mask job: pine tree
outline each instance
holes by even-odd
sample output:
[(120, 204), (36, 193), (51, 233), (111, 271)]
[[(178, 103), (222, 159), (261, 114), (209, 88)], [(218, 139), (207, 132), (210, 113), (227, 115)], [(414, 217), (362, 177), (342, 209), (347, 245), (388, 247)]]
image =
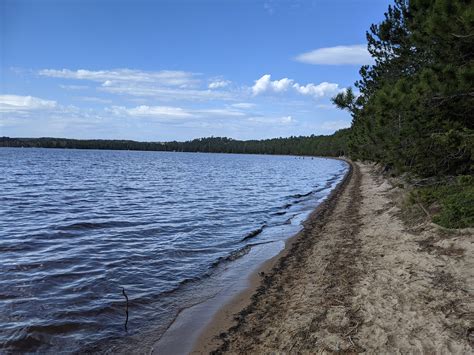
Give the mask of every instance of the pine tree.
[(474, 69), (473, 64), (474, 34), (474, 6), (468, 0), (396, 0), (394, 6), (390, 6), (383, 21), (377, 25), (372, 25), (367, 35), (368, 49), (375, 61), (375, 65), (362, 67), (360, 71), (361, 78), (355, 85), (359, 92), (358, 96), (350, 89), (332, 99), (336, 105), (351, 112), (353, 116), (353, 121), (349, 146), (354, 157), (379, 161), (396, 167), (399, 171), (410, 170), (422, 175), (451, 174), (467, 174), (472, 172), (473, 138)]

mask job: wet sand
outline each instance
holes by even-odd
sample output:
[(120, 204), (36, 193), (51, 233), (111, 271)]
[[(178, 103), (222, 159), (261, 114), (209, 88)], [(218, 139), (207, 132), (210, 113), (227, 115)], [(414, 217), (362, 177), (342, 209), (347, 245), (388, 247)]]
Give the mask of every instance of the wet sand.
[(383, 178), (376, 166), (353, 163), (353, 168), (346, 179), (306, 222), (303, 230), (291, 240), (279, 256), (267, 262), (259, 274), (252, 277), (250, 288), (236, 296), (229, 304), (220, 309), (194, 346), (193, 353), (315, 353), (332, 352), (473, 353), (473, 287), (474, 282), (473, 229), (447, 230), (426, 221), (408, 223), (400, 206), (405, 191)]

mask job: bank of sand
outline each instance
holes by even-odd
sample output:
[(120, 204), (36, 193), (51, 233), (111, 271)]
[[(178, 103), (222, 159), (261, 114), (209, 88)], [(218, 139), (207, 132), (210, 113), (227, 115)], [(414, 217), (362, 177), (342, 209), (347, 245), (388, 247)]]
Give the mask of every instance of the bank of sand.
[(255, 354), (274, 353), (360, 352), (379, 353), (473, 353), (473, 288), (474, 283), (473, 230), (445, 230), (426, 221), (407, 223), (402, 216), (399, 201), (404, 192), (387, 181), (373, 165), (354, 164), (346, 182), (330, 201), (307, 221), (305, 228), (293, 241), (279, 259), (268, 264), (257, 282), (259, 286), (251, 297), (248, 292), (240, 295), (233, 302), (222, 309), (195, 346), (194, 353), (222, 352)]

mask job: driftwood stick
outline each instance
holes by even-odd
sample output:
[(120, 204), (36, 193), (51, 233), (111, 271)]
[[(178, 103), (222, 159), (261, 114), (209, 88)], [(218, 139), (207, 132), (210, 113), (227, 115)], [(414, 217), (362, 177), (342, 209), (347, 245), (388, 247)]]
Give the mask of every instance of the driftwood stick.
[(419, 201), (418, 204), (419, 206), (426, 215), (428, 218), (429, 219), (431, 220), (431, 217), (429, 213), (425, 208)]
[(125, 288), (122, 288), (122, 293), (124, 296), (126, 300), (126, 316), (125, 325), (125, 330), (128, 331), (127, 324), (128, 324), (129, 314), (129, 300), (127, 295), (125, 291)]

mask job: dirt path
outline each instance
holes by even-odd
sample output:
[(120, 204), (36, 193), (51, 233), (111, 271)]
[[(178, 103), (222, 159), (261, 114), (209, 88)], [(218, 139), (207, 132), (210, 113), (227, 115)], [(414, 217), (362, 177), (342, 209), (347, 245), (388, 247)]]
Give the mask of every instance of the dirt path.
[(269, 273), (262, 276), (262, 285), (253, 296), (250, 305), (239, 313), (234, 326), (220, 336), (215, 352), (245, 353), (249, 354), (277, 352), (292, 353), (345, 352), (392, 352), (467, 353), (472, 352), (473, 307), (472, 294), (473, 276), (473, 231), (444, 231), (428, 223), (408, 228), (403, 224), (394, 197), (401, 194), (377, 174), (372, 166), (356, 164), (353, 168), (351, 176), (335, 200), (327, 205), (316, 218), (312, 219), (288, 252)]
[(473, 353), (474, 304), (473, 300), (474, 272), (474, 237), (472, 230), (456, 231), (445, 230), (429, 223), (420, 224), (409, 227), (400, 219), (400, 209), (395, 202), (400, 192), (385, 181), (369, 166), (361, 166), (363, 199), (361, 209), (361, 219), (363, 223), (360, 233), (362, 243), (360, 260), (364, 276), (361, 281), (355, 286), (353, 303), (354, 307), (361, 307), (361, 316), (363, 320), (358, 330), (359, 344), (364, 348), (375, 351), (437, 353), (441, 354), (454, 353), (460, 354)]

